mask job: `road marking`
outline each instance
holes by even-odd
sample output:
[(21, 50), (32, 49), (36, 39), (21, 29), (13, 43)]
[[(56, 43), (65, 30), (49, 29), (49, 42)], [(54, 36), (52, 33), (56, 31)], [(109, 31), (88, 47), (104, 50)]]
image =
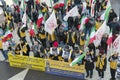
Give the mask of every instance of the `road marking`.
[(25, 77), (29, 69), (26, 69), (21, 72), (8, 79), (9, 80), (24, 80)]

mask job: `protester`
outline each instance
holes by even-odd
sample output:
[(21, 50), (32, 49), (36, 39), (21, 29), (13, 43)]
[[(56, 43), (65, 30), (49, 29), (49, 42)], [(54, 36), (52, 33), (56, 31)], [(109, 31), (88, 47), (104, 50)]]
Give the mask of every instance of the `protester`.
[(86, 73), (87, 73), (86, 77), (89, 77), (89, 75), (91, 79), (93, 76), (94, 63), (95, 58), (93, 54), (93, 52), (92, 54), (89, 50), (86, 54), (85, 59), (85, 65)]
[(98, 71), (99, 79), (103, 78), (102, 79), (105, 77), (104, 76), (104, 72), (106, 69), (107, 62), (106, 57), (104, 54), (104, 53), (101, 49), (98, 56), (97, 54), (95, 61), (96, 61), (96, 70)]
[[(72, 61), (84, 53), (79, 49), (80, 48), (76, 46), (73, 50), (71, 57)], [(77, 62), (78, 67), (79, 66), (83, 64), (84, 64), (84, 57), (81, 61)]]
[(71, 31), (73, 30), (71, 28), (67, 33), (67, 37), (66, 42), (67, 44), (73, 47), (74, 46), (76, 42), (75, 41), (76, 36), (75, 32)]
[(42, 47), (46, 48), (46, 39), (47, 35), (46, 37), (47, 34), (44, 29), (43, 26), (39, 29), (37, 36), (40, 41), (41, 41), (42, 45), (45, 45)]
[(114, 53), (113, 55), (109, 57), (108, 61), (110, 62), (110, 67), (111, 79), (109, 80), (115, 80), (115, 77), (117, 65), (118, 55), (120, 53)]
[(57, 47), (59, 46), (57, 41), (56, 40), (53, 44), (53, 47), (50, 48), (50, 58), (54, 60), (59, 60), (59, 58), (61, 54), (61, 48)]
[(19, 27), (17, 33), (20, 39), (25, 40), (26, 40), (26, 31), (25, 33), (26, 29), (26, 25), (21, 26), (23, 27)]
[(16, 54), (20, 55), (21, 54), (22, 55), (29, 56), (30, 48), (29, 44), (24, 40), (22, 39), (20, 39), (20, 43), (16, 46), (15, 51)]
[(41, 45), (39, 45), (37, 41), (34, 41), (34, 45), (32, 46), (32, 50), (34, 54), (34, 57), (40, 57), (40, 53)]
[(5, 61), (8, 60), (8, 53), (9, 47), (9, 43), (10, 42), (7, 41), (3, 42), (3, 50), (5, 57)]
[(70, 62), (72, 53), (72, 50), (69, 45), (66, 45), (64, 49), (62, 51), (62, 57), (64, 60), (64, 62)]

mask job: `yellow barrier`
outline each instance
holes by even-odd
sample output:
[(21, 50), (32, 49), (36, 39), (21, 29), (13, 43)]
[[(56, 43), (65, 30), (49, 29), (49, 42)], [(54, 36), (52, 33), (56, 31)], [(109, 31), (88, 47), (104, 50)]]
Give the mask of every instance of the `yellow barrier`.
[[(81, 66), (76, 65), (72, 67), (69, 66), (70, 63), (59, 61), (51, 60), (47, 60), (40, 58), (31, 57), (18, 55), (14, 55), (10, 53), (8, 54), (10, 66), (23, 68), (27, 68), (36, 70), (45, 71), (45, 67), (48, 67), (49, 65), (49, 68), (53, 68), (61, 70), (71, 71), (72, 72), (85, 73), (85, 66), (83, 65), (79, 65)], [(46, 62), (46, 66), (45, 64)]]
[(10, 53), (8, 54), (10, 66), (23, 68), (27, 68), (36, 70), (45, 71), (45, 60), (41, 58), (30, 57), (26, 56), (14, 55)]
[[(83, 65), (78, 66), (78, 65), (71, 67), (70, 67), (69, 63), (65, 62), (57, 61), (51, 60), (47, 60), (47, 63), (49, 63), (49, 66), (50, 68), (54, 68), (62, 70), (71, 71), (76, 72), (85, 73), (85, 66)], [(46, 63), (46, 65), (47, 65), (47, 64)]]

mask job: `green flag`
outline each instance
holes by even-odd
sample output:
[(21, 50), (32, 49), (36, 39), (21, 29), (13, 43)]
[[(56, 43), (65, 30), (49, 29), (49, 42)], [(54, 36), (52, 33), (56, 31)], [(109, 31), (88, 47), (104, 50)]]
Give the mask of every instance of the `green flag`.
[(111, 6), (110, 6), (106, 9), (105, 16), (105, 20), (108, 21), (109, 15), (110, 9), (111, 11)]
[(83, 59), (86, 54), (86, 52), (84, 52), (84, 53), (75, 59), (70, 63), (70, 66), (74, 66), (75, 65), (80, 61)]
[(21, 9), (24, 10), (26, 9), (26, 6), (24, 0), (22, 0), (20, 6)]
[(14, 3), (18, 5), (18, 0), (13, 0)]
[[(70, 64), (70, 66), (74, 66), (75, 65), (84, 58), (87, 52), (87, 50), (84, 50), (84, 53), (73, 60)], [(89, 35), (88, 37), (85, 44), (86, 47), (89, 45), (90, 37)]]

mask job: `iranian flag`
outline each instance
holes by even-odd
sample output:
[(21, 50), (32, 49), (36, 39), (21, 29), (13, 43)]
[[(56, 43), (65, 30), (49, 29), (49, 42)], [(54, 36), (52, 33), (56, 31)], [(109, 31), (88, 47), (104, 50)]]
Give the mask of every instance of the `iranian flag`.
[(33, 23), (32, 29), (33, 29), (35, 34), (37, 34), (37, 28), (36, 23)]
[(36, 23), (33, 23), (32, 26), (33, 27), (29, 29), (29, 32), (30, 36), (35, 36), (33, 35), (37, 34), (37, 30)]
[(49, 18), (46, 20), (45, 27), (45, 31), (52, 35), (52, 34), (57, 26), (57, 21), (54, 11), (53, 11)]
[(111, 31), (107, 40), (107, 43), (109, 47), (112, 43), (112, 31)]
[(28, 16), (27, 23), (27, 24), (29, 28), (33, 23), (29, 17)]
[(95, 8), (96, 0), (92, 0), (91, 9), (91, 17), (94, 17), (95, 12)]
[(63, 19), (65, 21), (67, 21), (69, 17), (74, 17), (79, 15), (79, 14), (77, 6), (76, 6), (72, 8)]
[(37, 26), (40, 27), (44, 20), (43, 15), (41, 11), (39, 11), (39, 14), (37, 22)]
[(56, 9), (61, 8), (59, 7), (64, 7), (65, 3), (64, 5), (64, 0), (59, 0), (58, 2), (54, 4), (53, 8)]
[(90, 7), (92, 4), (93, 0), (89, 0)]
[(97, 31), (95, 34), (95, 37), (94, 44), (97, 48), (99, 46), (101, 41), (102, 37), (104, 34), (106, 30), (106, 27), (108, 27), (106, 24), (106, 19), (101, 26)]
[(83, 30), (84, 29), (84, 25), (85, 25), (87, 19), (89, 19), (85, 16), (82, 16), (81, 21), (80, 19), (80, 23), (81, 23), (78, 27), (79, 30)]
[(111, 5), (110, 0), (108, 0), (107, 6), (105, 11), (100, 17), (101, 20), (108, 20), (110, 9), (111, 11)]
[(9, 30), (7, 31), (6, 31), (4, 36), (3, 37), (2, 41), (4, 42), (11, 39), (13, 36), (11, 31)]
[(90, 43), (89, 41), (90, 44), (94, 42), (95, 38), (95, 27), (93, 27), (90, 35)]
[(120, 34), (115, 40), (113, 43), (113, 51), (115, 52), (119, 52), (120, 54)]

